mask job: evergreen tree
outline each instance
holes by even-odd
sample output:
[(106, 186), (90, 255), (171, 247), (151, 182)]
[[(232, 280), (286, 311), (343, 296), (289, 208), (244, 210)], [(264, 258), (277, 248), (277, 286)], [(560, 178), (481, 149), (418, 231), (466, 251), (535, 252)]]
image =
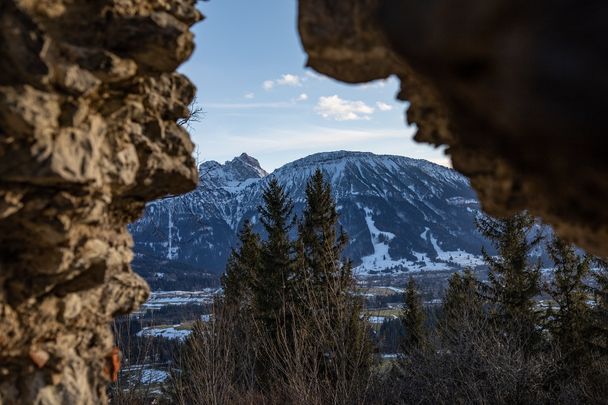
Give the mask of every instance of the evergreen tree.
[(263, 322), (271, 336), (276, 335), (278, 322), (284, 322), (287, 316), (286, 310), (292, 298), (291, 284), (293, 279), (294, 271), (293, 248), (289, 234), (294, 222), (293, 215), (293, 203), (275, 178), (272, 178), (263, 193), (263, 205), (258, 207), (261, 222), (268, 238), (262, 243), (261, 254), (261, 265), (255, 278), (253, 287), (255, 316)]
[(493, 257), (482, 247), (482, 254), (489, 269), (489, 284), (484, 290), (485, 295), (494, 306), (494, 314), (499, 328), (503, 329), (516, 339), (529, 351), (535, 349), (540, 341), (541, 336), (537, 328), (539, 321), (539, 315), (535, 308), (535, 302), (534, 297), (540, 293), (540, 273), (541, 266), (540, 259), (532, 264), (529, 258), (531, 251), (541, 243), (543, 237), (541, 232), (532, 233), (536, 222), (529, 214), (523, 212), (510, 217), (497, 219), (486, 216), (477, 219), (476, 223), (479, 230), (494, 246), (498, 252), (498, 257)]
[(406, 286), (404, 301), (404, 306), (401, 320), (405, 330), (405, 334), (403, 342), (403, 352), (410, 353), (419, 350), (423, 350), (427, 348), (428, 342), (428, 332), (425, 325), (426, 317), (419, 292), (412, 276)]
[(469, 331), (465, 328), (480, 327), (480, 322), (483, 318), (483, 301), (478, 292), (478, 282), (473, 273), (470, 269), (466, 269), (462, 275), (455, 273), (450, 277), (449, 283), (444, 296), (442, 310), (438, 327), (442, 340), (448, 344), (458, 344), (462, 338), (467, 339), (466, 333)]
[(233, 249), (228, 261), (226, 271), (221, 280), (224, 291), (224, 303), (237, 308), (251, 309), (254, 279), (259, 274), (261, 265), (261, 243), (259, 235), (255, 233), (249, 220), (246, 220), (239, 234), (240, 247), (237, 251)]
[(590, 330), (590, 309), (587, 303), (587, 294), (584, 282), (590, 271), (591, 258), (587, 255), (579, 256), (573, 246), (556, 237), (547, 247), (549, 253), (555, 265), (552, 281), (547, 284), (546, 290), (555, 302), (557, 307), (555, 311), (551, 311), (548, 326), (555, 343), (562, 353), (566, 366), (570, 372), (575, 372), (579, 367), (587, 362), (590, 354), (588, 340), (588, 334)]
[(594, 263), (595, 271), (592, 273), (595, 280), (595, 285), (592, 289), (595, 304), (592, 309), (592, 344), (595, 353), (602, 357), (608, 356), (608, 262), (602, 259), (595, 258)]
[(355, 376), (368, 371), (371, 361), (371, 347), (366, 324), (360, 317), (362, 306), (361, 299), (355, 295), (355, 281), (352, 275), (351, 261), (340, 258), (348, 240), (343, 230), (338, 231), (338, 216), (330, 185), (325, 179), (321, 170), (317, 169), (306, 185), (306, 203), (298, 230), (297, 253), (298, 274), (296, 278), (297, 284), (299, 312), (304, 316), (308, 328), (313, 331), (311, 337), (318, 340), (319, 352), (314, 354), (323, 360), (323, 366), (320, 371), (322, 377), (331, 380), (339, 379), (336, 373), (340, 372), (342, 379), (350, 380)]
[[(306, 185), (306, 205), (303, 212), (303, 217), (299, 227), (299, 236), (300, 274), (304, 277), (309, 278), (314, 286), (323, 287), (336, 281), (345, 286), (352, 282), (351, 264), (341, 259), (342, 252), (348, 241), (347, 235), (341, 230), (337, 233), (338, 215), (329, 182), (325, 181), (322, 171), (317, 169)], [(345, 287), (340, 289), (346, 291)]]

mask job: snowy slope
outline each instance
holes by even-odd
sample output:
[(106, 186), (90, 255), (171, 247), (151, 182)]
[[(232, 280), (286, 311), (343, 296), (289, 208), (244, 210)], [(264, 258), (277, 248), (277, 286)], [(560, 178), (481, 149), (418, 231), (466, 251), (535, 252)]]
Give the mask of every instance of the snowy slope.
[(371, 153), (339, 151), (315, 154), (288, 164), (267, 175), (256, 160), (245, 154), (223, 164), (211, 161), (200, 165), (200, 183), (196, 190), (186, 195), (154, 202), (148, 205), (144, 217), (129, 227), (134, 236), (136, 254), (161, 257), (166, 260), (174, 260), (218, 274), (222, 271), (231, 248), (235, 243), (238, 229), (246, 217), (258, 224), (257, 210), (264, 186), (271, 177), (276, 177), (292, 196), (299, 214), (303, 206), (306, 181), (319, 167), (331, 182), (341, 217), (339, 221), (351, 238), (345, 255), (353, 259), (359, 275), (416, 270), (440, 270), (480, 264), (480, 250), (483, 240), (475, 229), (473, 221), (480, 209), (477, 199), (466, 178), (453, 170), (422, 160), (417, 160), (399, 156), (377, 155)]

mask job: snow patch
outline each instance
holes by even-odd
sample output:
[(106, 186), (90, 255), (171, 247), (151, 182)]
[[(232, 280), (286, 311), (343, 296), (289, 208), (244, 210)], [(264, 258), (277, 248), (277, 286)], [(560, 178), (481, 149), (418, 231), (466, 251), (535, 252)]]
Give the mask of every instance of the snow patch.
[(171, 327), (162, 328), (154, 327), (147, 327), (139, 331), (136, 335), (140, 337), (146, 337), (163, 338), (173, 340), (175, 339), (180, 340), (184, 340), (191, 334), (191, 330), (185, 329), (175, 329), (180, 325), (175, 325)]
[(452, 251), (443, 251), (439, 245), (436, 238), (434, 238), (431, 233), (430, 239), (433, 246), (437, 254), (437, 258), (441, 260), (450, 262), (455, 263), (461, 266), (476, 266), (483, 265), (484, 263), (483, 259), (479, 257), (462, 250)]
[(367, 319), (368, 322), (372, 324), (381, 324), (385, 322), (385, 320), (391, 319), (395, 319), (395, 317), (374, 316), (373, 316), (369, 316)]
[(152, 369), (144, 369), (141, 374), (140, 379), (141, 383), (145, 385), (150, 384), (158, 383), (162, 383), (166, 381), (169, 377), (168, 372), (162, 370)]
[(365, 220), (370, 233), (371, 241), (374, 249), (374, 253), (368, 256), (362, 257), (362, 264), (358, 267), (363, 267), (367, 270), (382, 270), (392, 266), (397, 262), (391, 259), (389, 252), (389, 242), (396, 236), (392, 233), (382, 231), (377, 228), (373, 219), (373, 210), (367, 207), (363, 207), (365, 215)]
[(172, 260), (177, 258), (177, 254), (178, 252), (179, 246), (174, 246), (172, 245), (173, 239), (172, 232), (173, 228), (172, 211), (171, 206), (168, 212), (168, 237), (167, 248), (168, 246), (166, 258), (169, 260)]
[(216, 296), (222, 294), (222, 289), (213, 288), (209, 288), (198, 291), (166, 291), (152, 292), (149, 299), (143, 305), (143, 309), (156, 309), (171, 305), (179, 305), (196, 304), (201, 305), (208, 304), (212, 304)]

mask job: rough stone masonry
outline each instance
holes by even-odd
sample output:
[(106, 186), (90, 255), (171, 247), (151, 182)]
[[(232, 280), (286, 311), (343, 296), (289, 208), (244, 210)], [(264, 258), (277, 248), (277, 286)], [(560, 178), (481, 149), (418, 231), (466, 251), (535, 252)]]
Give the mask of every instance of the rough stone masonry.
[(109, 321), (136, 308), (147, 298), (148, 286), (130, 268), (132, 240), (125, 226), (139, 216), (146, 202), (167, 194), (186, 192), (195, 186), (197, 177), (189, 134), (175, 122), (189, 115), (188, 106), (196, 93), (192, 83), (174, 70), (193, 52), (193, 36), (188, 28), (202, 17), (191, 0), (0, 0), (0, 404), (96, 404), (106, 402), (106, 387), (113, 374), (115, 355)]

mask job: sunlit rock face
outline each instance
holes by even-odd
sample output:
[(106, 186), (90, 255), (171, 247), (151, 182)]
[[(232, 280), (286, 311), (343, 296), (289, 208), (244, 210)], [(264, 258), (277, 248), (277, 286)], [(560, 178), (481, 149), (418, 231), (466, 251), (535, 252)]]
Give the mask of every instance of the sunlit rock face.
[(598, 0), (578, 6), (572, 2), (485, 0), (452, 1), (448, 0), (417, 1), (407, 0), (299, 0), (299, 30), (309, 65), (320, 72), (346, 82), (364, 82), (397, 74), (401, 81), (400, 99), (411, 102), (406, 117), (419, 128), (415, 140), (436, 145), (448, 145), (454, 168), (470, 177), (485, 210), (496, 216), (503, 216), (525, 208), (554, 226), (558, 233), (596, 254), (608, 256), (608, 160), (606, 156), (608, 116), (603, 110), (608, 103), (608, 55), (605, 38), (605, 22), (608, 17), (608, 5)]
[(189, 80), (174, 71), (193, 51), (193, 37), (188, 28), (201, 17), (194, 7), (195, 0), (0, 0), (0, 403), (89, 404), (106, 402), (105, 388), (113, 373), (111, 318), (137, 308), (147, 298), (148, 286), (130, 268), (132, 240), (125, 226), (139, 216), (146, 202), (166, 194), (184, 193), (194, 187), (198, 176), (191, 154), (193, 147), (187, 133), (175, 121), (186, 116), (195, 90)]

